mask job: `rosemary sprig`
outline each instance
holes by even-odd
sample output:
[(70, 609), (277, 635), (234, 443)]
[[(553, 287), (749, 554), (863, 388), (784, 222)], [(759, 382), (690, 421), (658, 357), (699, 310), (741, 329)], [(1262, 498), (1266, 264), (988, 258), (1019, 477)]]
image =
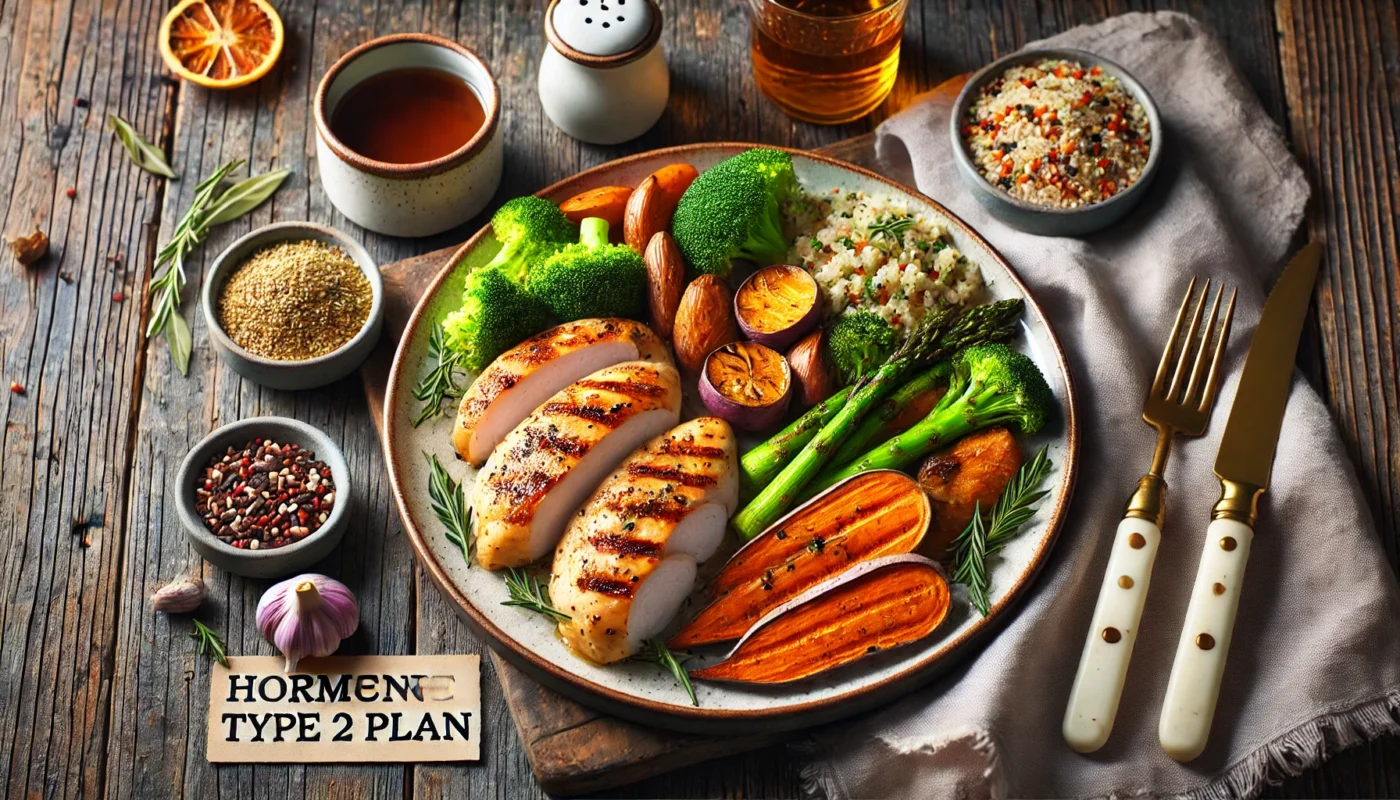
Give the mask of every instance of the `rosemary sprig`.
[(116, 114), (108, 114), (109, 124), (117, 138), (127, 151), (131, 161), (145, 171), (174, 180), (176, 175), (166, 160), (163, 151), (142, 137), (131, 124)]
[(189, 326), (179, 314), (181, 295), (186, 282), (185, 259), (203, 240), (212, 226), (235, 219), (261, 204), (277, 189), (291, 171), (283, 169), (245, 179), (216, 196), (222, 182), (231, 172), (244, 164), (241, 159), (224, 164), (195, 187), (195, 196), (168, 242), (157, 254), (152, 270), (166, 269), (151, 280), (149, 288), (151, 299), (151, 316), (146, 332), (147, 339), (164, 332), (176, 364), (182, 375), (187, 375), (192, 342)]
[(510, 598), (501, 605), (518, 607), (538, 613), (560, 621), (572, 619), (569, 615), (553, 607), (542, 584), (520, 568), (509, 568), (506, 573), (505, 578)]
[(412, 390), (413, 398), (426, 403), (411, 423), (414, 427), (443, 414), (441, 406), (444, 400), (460, 398), (463, 388), (455, 381), (462, 355), (462, 351), (449, 349), (445, 345), (441, 325), (433, 325), (429, 340), (428, 357), (433, 366)]
[(971, 521), (955, 541), (957, 564), (952, 580), (967, 585), (971, 602), (985, 618), (989, 611), (987, 559), (996, 554), (1019, 533), (1019, 529), (1034, 515), (1037, 503), (1049, 493), (1038, 489), (1052, 466), (1047, 454), (1047, 447), (1042, 447), (1030, 461), (1022, 465), (993, 506), (990, 514), (985, 521), (978, 505)]
[(448, 540), (459, 547), (465, 563), (470, 567), (474, 556), (475, 543), (471, 509), (467, 507), (460, 483), (453, 480), (435, 454), (425, 454), (430, 466), (429, 487), (430, 502), (433, 512), (446, 528), (445, 535)]
[(217, 633), (196, 619), (194, 623), (194, 630), (190, 633), (190, 637), (198, 642), (198, 653), (203, 654), (208, 654), (221, 665), (227, 667), (228, 663), (224, 645)]
[(876, 237), (883, 234), (895, 245), (903, 245), (903, 233), (915, 224), (915, 218), (911, 216), (897, 217), (892, 213), (887, 217), (879, 220), (870, 226), (868, 239), (873, 242)]
[(632, 656), (632, 660), (654, 663), (671, 674), (688, 695), (694, 707), (698, 707), (699, 703), (688, 673), (682, 664), (694, 657), (688, 653), (672, 653), (661, 638), (654, 638), (647, 641), (644, 650)]

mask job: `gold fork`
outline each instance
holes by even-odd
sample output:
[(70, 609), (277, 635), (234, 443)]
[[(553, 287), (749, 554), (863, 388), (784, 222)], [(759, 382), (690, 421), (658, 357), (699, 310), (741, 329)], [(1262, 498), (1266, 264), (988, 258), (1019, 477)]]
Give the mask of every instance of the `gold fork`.
[(1063, 722), (1062, 735), (1074, 750), (1085, 753), (1096, 751), (1107, 741), (1114, 723), (1149, 584), (1151, 572), (1161, 537), (1166, 486), (1163, 474), (1175, 436), (1200, 436), (1207, 427), (1220, 384), (1220, 366), (1230, 331), (1236, 294), (1233, 290), (1222, 318), (1219, 313), (1225, 287), (1218, 287), (1207, 319), (1204, 314), (1211, 287), (1208, 279), (1183, 332), (1197, 283), (1193, 276), (1184, 297), (1144, 406), (1143, 418), (1158, 434), (1152, 463), (1129, 500), (1124, 518), (1119, 524)]

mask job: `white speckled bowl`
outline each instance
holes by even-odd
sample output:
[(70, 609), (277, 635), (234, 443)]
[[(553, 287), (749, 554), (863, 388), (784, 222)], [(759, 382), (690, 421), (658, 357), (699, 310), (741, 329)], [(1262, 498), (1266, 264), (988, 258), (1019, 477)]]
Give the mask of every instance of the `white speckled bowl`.
[[(357, 369), (375, 348), (381, 331), (384, 304), (382, 279), (376, 264), (359, 243), (335, 229), (307, 222), (282, 222), (258, 228), (239, 238), (220, 253), (207, 273), (201, 292), (201, 305), (213, 346), (223, 360), (236, 372), (255, 383), (275, 389), (296, 390), (318, 387), (337, 381)], [(219, 324), (217, 306), (219, 294), (233, 270), (260, 249), (285, 241), (299, 241), (308, 239), (324, 242), (338, 247), (354, 260), (369, 281), (373, 298), (369, 315), (363, 327), (352, 339), (331, 353), (303, 361), (280, 361), (266, 358), (247, 351), (232, 340)]]
[[(348, 466), (338, 446), (323, 432), (309, 424), (285, 417), (255, 417), (235, 422), (215, 430), (193, 447), (182, 462), (169, 491), (189, 541), (205, 560), (217, 567), (241, 576), (266, 579), (284, 577), (307, 568), (329, 555), (343, 537), (353, 496)], [(230, 446), (240, 447), (255, 437), (299, 445), (329, 466), (337, 497), (326, 522), (299, 542), (268, 550), (245, 550), (224, 543), (207, 529), (195, 509), (196, 484), (209, 460)]]
[[(976, 198), (987, 210), (1007, 224), (1033, 234), (1049, 236), (1082, 236), (1100, 230), (1121, 220), (1137, 206), (1148, 191), (1158, 171), (1166, 138), (1157, 107), (1147, 90), (1123, 67), (1112, 61), (1083, 50), (1065, 48), (1037, 48), (1009, 54), (985, 66), (969, 79), (955, 101), (949, 127), (957, 170)], [(962, 121), (979, 91), (1011, 67), (1039, 60), (1047, 57), (1074, 60), (1085, 66), (1098, 66), (1121, 81), (1122, 85), (1143, 105), (1152, 126), (1152, 142), (1148, 160), (1139, 179), (1125, 190), (1102, 202), (1071, 209), (1048, 208), (1017, 199), (990, 183), (978, 170), (969, 153), (961, 131)]]
[[(486, 64), (472, 51), (452, 41), (425, 33), (387, 35), (359, 46), (342, 56), (322, 78), (314, 100), (317, 161), (321, 183), (334, 206), (358, 225), (383, 234), (410, 237), (428, 236), (450, 229), (475, 216), (487, 205), (500, 183), (503, 165), (499, 90)], [(390, 70), (429, 67), (461, 77), (478, 96), (486, 115), (484, 126), (459, 149), (441, 158), (417, 164), (394, 164), (367, 158), (348, 148), (334, 136), (328, 121), (348, 91), (367, 78)]]
[[(695, 682), (700, 707), (693, 707), (671, 676), (650, 664), (625, 662), (603, 667), (571, 656), (548, 621), (533, 613), (500, 604), (509, 597), (501, 574), (465, 564), (460, 548), (448, 541), (430, 506), (424, 453), (435, 454), (470, 494), (477, 472), (456, 459), (450, 438), (455, 414), (413, 427), (419, 407), (410, 390), (427, 368), (427, 348), (432, 326), (460, 306), (463, 281), (471, 270), (489, 260), (500, 247), (488, 226), (462, 245), (421, 299), (402, 337), (388, 382), (385, 407), (386, 453), (392, 490), (410, 540), (424, 568), (488, 645), (548, 687), (611, 714), (658, 727), (716, 733), (790, 729), (836, 719), (896, 698), (945, 672), (981, 638), (997, 630), (1044, 564), (1066, 513), (1074, 482), (1079, 445), (1072, 383), (1065, 357), (1042, 311), (1004, 260), (978, 234), (933, 201), (873, 173), (833, 159), (792, 150), (796, 173), (802, 185), (812, 191), (860, 190), (894, 196), (945, 224), (956, 246), (982, 268), (995, 299), (1023, 297), (1027, 304), (1019, 346), (1037, 362), (1059, 403), (1060, 416), (1024, 444), (1029, 452), (1046, 443), (1054, 466), (1045, 486), (1051, 492), (1023, 534), (1010, 543), (990, 571), (992, 613), (985, 619), (970, 611), (964, 590), (956, 587), (954, 605), (942, 627), (923, 640), (795, 684), (768, 686)], [(557, 201), (601, 185), (635, 185), (659, 167), (685, 161), (702, 170), (753, 145), (729, 143), (688, 145), (643, 153), (599, 166), (542, 190), (539, 195)], [(712, 663), (723, 655), (723, 648), (701, 648), (691, 666)], [(682, 412), (685, 419), (704, 413), (696, 397), (688, 393)], [(686, 619), (697, 610), (698, 594), (681, 610)], [(713, 558), (701, 569), (711, 575), (721, 558)], [(743, 450), (757, 442), (751, 437), (740, 440)], [(535, 567), (544, 577), (548, 564)]]

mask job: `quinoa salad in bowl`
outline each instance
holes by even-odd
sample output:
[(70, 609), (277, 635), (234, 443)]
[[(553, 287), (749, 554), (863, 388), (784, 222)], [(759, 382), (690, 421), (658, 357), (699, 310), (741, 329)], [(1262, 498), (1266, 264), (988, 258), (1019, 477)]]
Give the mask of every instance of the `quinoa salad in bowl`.
[(984, 289), (982, 273), (953, 244), (947, 228), (897, 198), (833, 189), (829, 195), (808, 194), (792, 201), (788, 209), (788, 232), (794, 238), (788, 260), (810, 271), (824, 294), (828, 318), (857, 310), (871, 311), (887, 321), (901, 339), (931, 310), (964, 306), (979, 299)]

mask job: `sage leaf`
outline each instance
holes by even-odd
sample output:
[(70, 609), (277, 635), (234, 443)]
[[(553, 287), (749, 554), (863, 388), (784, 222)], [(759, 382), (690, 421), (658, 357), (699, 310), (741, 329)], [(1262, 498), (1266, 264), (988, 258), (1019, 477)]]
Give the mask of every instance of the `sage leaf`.
[(166, 161), (162, 151), (147, 141), (127, 122), (116, 114), (108, 114), (108, 121), (118, 139), (127, 151), (132, 162), (145, 171), (171, 179), (175, 179), (176, 175)]
[(279, 169), (260, 175), (250, 177), (239, 182), (228, 189), (215, 201), (203, 221), (206, 228), (228, 222), (238, 218), (254, 209), (270, 197), (291, 173), (290, 169)]
[(165, 331), (169, 349), (172, 357), (182, 376), (187, 376), (192, 348), (192, 336), (188, 325), (178, 311), (173, 311), (166, 322)]

